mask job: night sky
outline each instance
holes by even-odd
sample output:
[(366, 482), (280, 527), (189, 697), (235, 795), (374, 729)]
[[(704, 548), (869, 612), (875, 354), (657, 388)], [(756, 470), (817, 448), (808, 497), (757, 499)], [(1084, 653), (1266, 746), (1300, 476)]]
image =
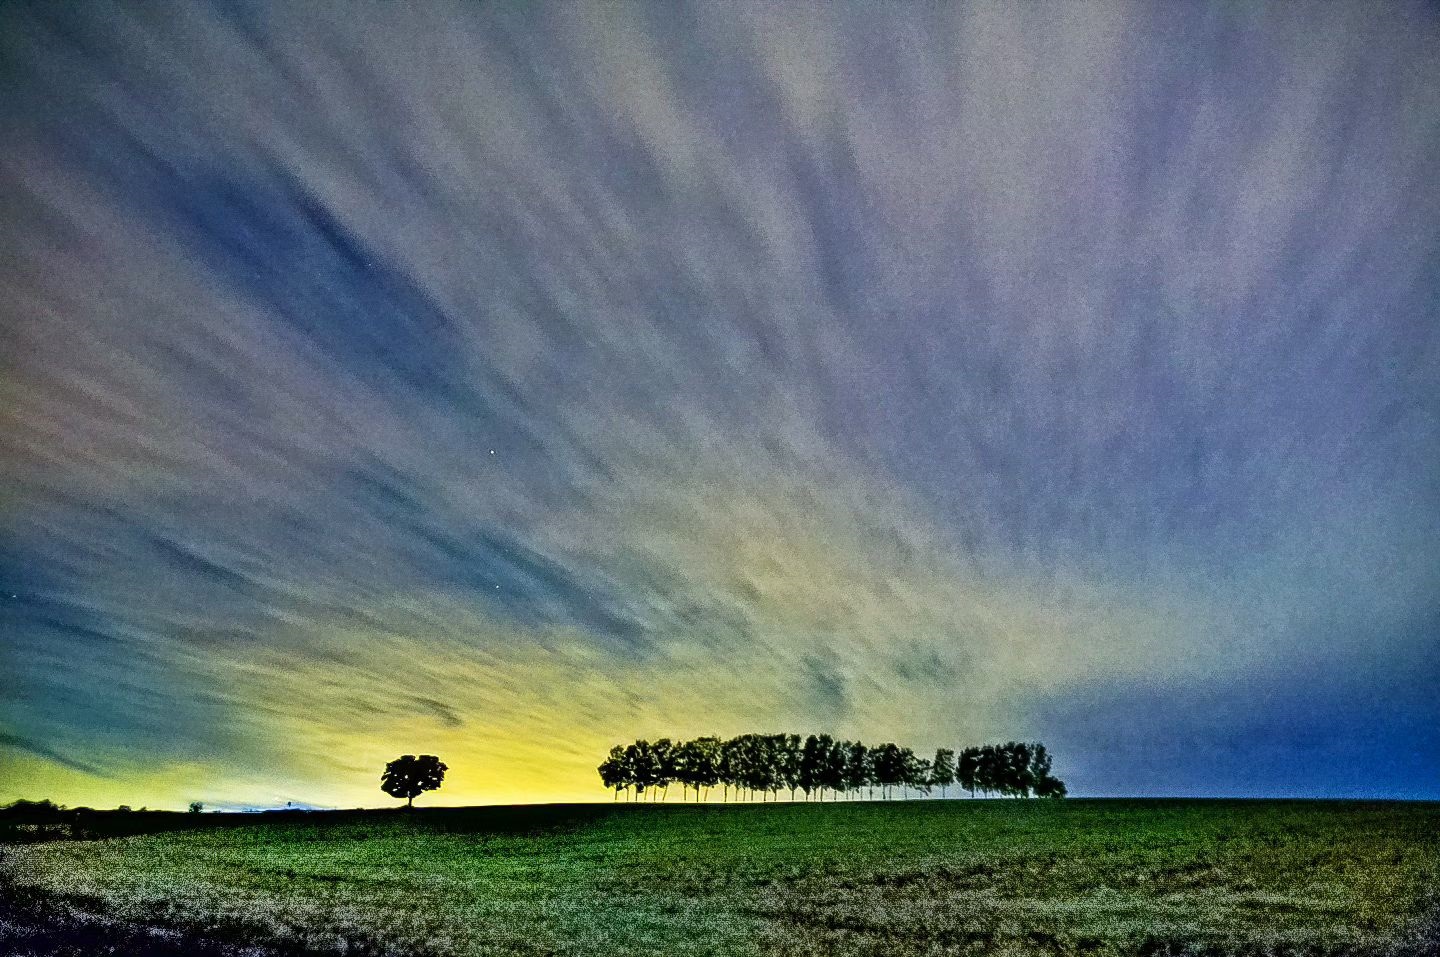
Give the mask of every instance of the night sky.
[(438, 752), (452, 771), (433, 803), (607, 798), (594, 771), (610, 744), (648, 736), (811, 730), (926, 749), (1020, 738), (1046, 741), (1074, 795), (1440, 796), (1440, 9), (1433, 4), (819, 5), (727, 2), (694, 4), (7, 4), (0, 21), (0, 799), (50, 797), (68, 804), (381, 805), (380, 765), (400, 753)]

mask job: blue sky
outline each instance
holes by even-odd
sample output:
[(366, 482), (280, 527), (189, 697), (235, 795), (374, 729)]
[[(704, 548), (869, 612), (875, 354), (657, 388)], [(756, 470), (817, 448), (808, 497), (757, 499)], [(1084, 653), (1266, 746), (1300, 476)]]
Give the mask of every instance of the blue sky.
[(613, 740), (782, 728), (941, 747), (1026, 736), (1048, 742), (1073, 793), (1440, 796), (1440, 641), (1440, 286), (1440, 15), (1416, 5), (580, 5), (196, 4), (172, 9), (15, 3), (0, 14), (1, 113), (11, 144), (0, 159), (0, 315), (6, 332), (0, 412), (1, 760), (13, 768), (0, 794), (117, 803), (374, 803), (376, 763), (404, 751), (446, 755), (455, 801), (601, 797), (593, 766)]

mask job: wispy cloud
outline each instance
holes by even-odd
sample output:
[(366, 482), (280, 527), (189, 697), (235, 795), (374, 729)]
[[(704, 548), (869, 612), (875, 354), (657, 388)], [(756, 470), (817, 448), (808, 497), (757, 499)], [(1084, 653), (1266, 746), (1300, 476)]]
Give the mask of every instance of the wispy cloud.
[(101, 777), (107, 776), (103, 770), (90, 764), (76, 760), (44, 745), (13, 734), (0, 732), (0, 748), (6, 748), (24, 752), (86, 775)]
[[(192, 5), (162, 16), (123, 7), (11, 5), (0, 33), (10, 145), (0, 162), (0, 308), (10, 345), (0, 357), (0, 619), (10, 671), (2, 718), (17, 735), (132, 764), (243, 768), (227, 795), (279, 773), (321, 798), (370, 789), (366, 760), (430, 734), (537, 793), (582, 793), (604, 736), (735, 727), (762, 719), (940, 744), (993, 734), (1060, 733), (1144, 698), (1134, 683), (1201, 696), (1258, 674), (1278, 688), (1314, 657), (1334, 664), (1336, 706), (1404, 671), (1430, 673), (1440, 534), (1440, 336), (1431, 281), (1440, 244), (1440, 74), (1432, 62), (1438, 19), (1425, 5), (1357, 8), (951, 6), (904, 10), (763, 4), (364, 7), (341, 14), (291, 5)], [(1123, 770), (1096, 756), (1094, 790), (1131, 788)], [(521, 768), (540, 747), (565, 756), (538, 778)], [(1263, 687), (1233, 703), (1266, 728)]]

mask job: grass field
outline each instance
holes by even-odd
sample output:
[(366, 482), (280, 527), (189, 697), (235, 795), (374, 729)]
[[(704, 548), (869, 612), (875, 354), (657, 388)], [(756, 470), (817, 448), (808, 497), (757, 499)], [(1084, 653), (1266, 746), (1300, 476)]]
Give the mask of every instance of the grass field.
[[(152, 819), (155, 833), (7, 846), (0, 874), (31, 915), (64, 913), (118, 939), (138, 926), (177, 928), (190, 953), (201, 953), (201, 939), (262, 942), (283, 953), (500, 954), (996, 954), (1000, 955), (1343, 954), (1440, 955), (1440, 804), (1224, 801), (938, 801), (930, 802), (676, 806), (558, 806), (358, 812), (253, 817), (176, 815)], [(0, 950), (58, 953), (54, 942), (25, 944), (24, 916), (0, 919)]]

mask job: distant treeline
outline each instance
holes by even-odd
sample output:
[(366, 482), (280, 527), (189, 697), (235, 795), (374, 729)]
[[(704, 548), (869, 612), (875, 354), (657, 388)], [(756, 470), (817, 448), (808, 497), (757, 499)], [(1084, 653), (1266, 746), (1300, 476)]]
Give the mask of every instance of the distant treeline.
[(88, 807), (69, 808), (50, 800), (22, 800), (0, 807), (0, 843), (25, 843), (58, 840), (86, 840), (181, 829), (195, 826), (202, 820), (224, 816), (189, 814), (144, 808), (134, 809), (126, 805), (113, 809), (96, 809)]
[(954, 785), (974, 795), (1065, 797), (1065, 784), (1050, 773), (1052, 760), (1044, 744), (1015, 742), (964, 748), (959, 753), (947, 748), (938, 749), (932, 759), (918, 757), (913, 750), (890, 742), (871, 747), (857, 741), (837, 740), (828, 735), (746, 734), (726, 740), (710, 736), (675, 742), (668, 738), (615, 746), (597, 769), (605, 786), (641, 800), (647, 791), (663, 800), (671, 783), (682, 787), (682, 799), (693, 788), (698, 800), (719, 786), (726, 801), (732, 796), (761, 800), (789, 791), (790, 799), (863, 794), (873, 799), (876, 789), (888, 800), (897, 787), (906, 798), (912, 790), (924, 795), (938, 788), (943, 798)]

